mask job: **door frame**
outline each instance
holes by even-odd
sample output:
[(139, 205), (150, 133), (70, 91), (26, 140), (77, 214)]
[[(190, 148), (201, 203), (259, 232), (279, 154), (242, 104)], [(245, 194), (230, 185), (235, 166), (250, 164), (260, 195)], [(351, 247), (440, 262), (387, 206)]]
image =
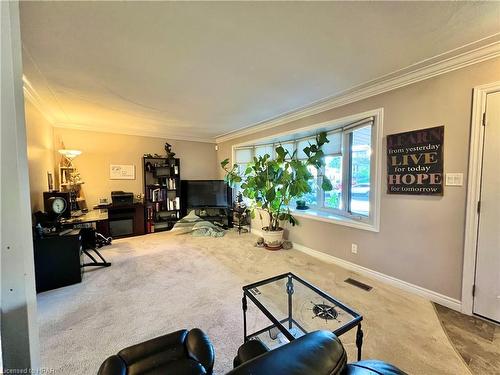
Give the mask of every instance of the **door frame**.
[(464, 314), (473, 315), (473, 287), (475, 280), (476, 261), (479, 219), (477, 208), (480, 197), (481, 183), (481, 172), (483, 153), (483, 140), (484, 136), (483, 115), (486, 109), (486, 102), (488, 94), (500, 91), (500, 81), (499, 81), (475, 87), (473, 90), (473, 97), (469, 157), (468, 177), (466, 207), (466, 213), (462, 286), (462, 300), (461, 309)]

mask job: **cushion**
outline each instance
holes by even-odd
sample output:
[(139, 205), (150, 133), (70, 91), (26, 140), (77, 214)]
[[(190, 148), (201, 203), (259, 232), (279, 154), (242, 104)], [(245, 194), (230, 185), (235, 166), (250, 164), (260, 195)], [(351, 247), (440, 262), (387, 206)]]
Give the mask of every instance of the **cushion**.
[(394, 366), (386, 362), (378, 360), (366, 360), (362, 361), (356, 362), (347, 365), (345, 370), (341, 375), (407, 375), (406, 373)]

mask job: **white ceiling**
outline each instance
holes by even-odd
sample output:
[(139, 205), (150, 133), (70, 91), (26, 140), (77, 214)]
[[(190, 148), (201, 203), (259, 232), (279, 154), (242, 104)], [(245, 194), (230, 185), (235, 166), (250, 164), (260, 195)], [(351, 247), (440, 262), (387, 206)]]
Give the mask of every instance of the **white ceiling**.
[(500, 32), (500, 2), (169, 2), (22, 2), (20, 6), (24, 73), (40, 104), (55, 125), (122, 133), (211, 140), (219, 136), (283, 114), (416, 63)]

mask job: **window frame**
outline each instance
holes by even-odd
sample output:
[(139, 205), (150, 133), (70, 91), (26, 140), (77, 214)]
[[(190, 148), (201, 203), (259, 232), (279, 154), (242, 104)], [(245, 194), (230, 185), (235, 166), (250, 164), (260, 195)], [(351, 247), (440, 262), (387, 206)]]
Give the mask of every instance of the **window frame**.
[[(273, 144), (273, 159), (275, 147), (281, 143), (288, 143), (293, 141), (295, 150), (298, 142), (321, 131), (332, 132), (342, 130), (341, 148), (342, 164), (342, 201), (349, 206), (351, 203), (349, 199), (352, 177), (352, 135), (355, 130), (367, 127), (366, 123), (355, 124), (370, 117), (373, 117), (371, 128), (370, 182), (369, 205), (370, 209), (368, 216), (350, 212), (350, 207), (346, 206), (345, 210), (325, 207), (325, 193), (321, 188), (321, 177), (325, 172), (325, 167), (320, 171), (317, 183), (319, 187), (316, 192), (317, 204), (306, 211), (297, 211), (291, 206), (291, 210), (295, 216), (337, 224), (375, 232), (379, 232), (380, 220), (380, 206), (382, 178), (382, 162), (383, 107), (349, 116), (280, 133), (272, 136), (255, 140), (251, 143), (247, 142), (232, 146), (232, 160), (235, 160), (235, 153), (238, 148), (253, 148), (252, 155), (255, 155), (255, 147)], [(294, 137), (298, 134), (302, 134), (310, 132), (307, 136)], [(284, 140), (274, 140), (286, 136), (291, 137)]]
[[(325, 191), (318, 189), (317, 194), (318, 198), (317, 201), (322, 203), (316, 209), (345, 217), (365, 223), (370, 223), (370, 216), (372, 211), (371, 207), (372, 185), (372, 160), (373, 152), (370, 156), (370, 192), (369, 194), (370, 210), (368, 215), (364, 215), (357, 213), (353, 213), (351, 210), (352, 195), (351, 191), (352, 183), (352, 149), (353, 133), (357, 130), (370, 126), (372, 129), (370, 140), (370, 147), (373, 143), (373, 131), (374, 123), (371, 125), (361, 124), (348, 129), (342, 132), (342, 150), (341, 154), (342, 158), (342, 207), (346, 207), (341, 209), (333, 208), (325, 206)], [(322, 168), (320, 176), (326, 174), (325, 165)], [(319, 177), (318, 186), (321, 186), (321, 177)], [(324, 155), (327, 156), (334, 156), (332, 155)]]

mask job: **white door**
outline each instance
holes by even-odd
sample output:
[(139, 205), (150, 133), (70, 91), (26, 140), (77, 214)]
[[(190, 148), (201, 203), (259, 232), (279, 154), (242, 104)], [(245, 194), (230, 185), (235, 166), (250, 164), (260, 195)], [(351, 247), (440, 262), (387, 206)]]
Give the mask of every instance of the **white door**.
[(500, 92), (495, 92), (487, 95), (486, 108), (486, 125), (484, 131), (483, 156), (481, 183), (480, 208), (477, 250), (474, 304), (473, 313), (500, 322)]

